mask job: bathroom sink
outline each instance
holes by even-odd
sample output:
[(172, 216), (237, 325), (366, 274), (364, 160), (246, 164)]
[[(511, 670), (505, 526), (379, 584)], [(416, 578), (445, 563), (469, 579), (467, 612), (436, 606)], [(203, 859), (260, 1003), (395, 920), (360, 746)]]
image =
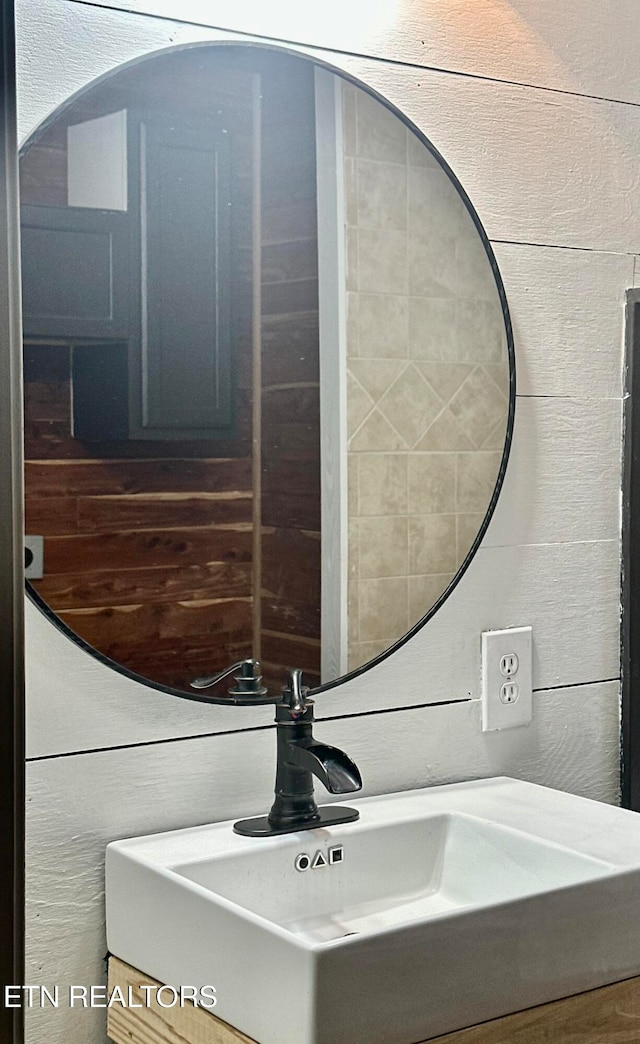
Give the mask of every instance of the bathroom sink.
[(107, 933), (110, 952), (157, 979), (174, 986), (216, 986), (215, 1014), (262, 1044), (410, 1044), (516, 1010), (640, 974), (640, 815), (520, 781), (500, 778), (351, 801), (361, 812), (357, 823), (258, 839), (235, 835), (230, 822), (113, 842), (107, 849)]

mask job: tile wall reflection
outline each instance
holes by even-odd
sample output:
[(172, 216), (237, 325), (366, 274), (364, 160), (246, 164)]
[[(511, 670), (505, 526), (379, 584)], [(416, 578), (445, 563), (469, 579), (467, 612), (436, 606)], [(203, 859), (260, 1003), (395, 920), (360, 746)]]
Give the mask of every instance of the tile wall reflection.
[(348, 306), (349, 550), (349, 667), (356, 667), (388, 647), (428, 610), (452, 579), (478, 533), (495, 485), (504, 444), (508, 411), (508, 362), (504, 322), (491, 267), (476, 229), (453, 184), (422, 143), (391, 113), (365, 93), (343, 85)]

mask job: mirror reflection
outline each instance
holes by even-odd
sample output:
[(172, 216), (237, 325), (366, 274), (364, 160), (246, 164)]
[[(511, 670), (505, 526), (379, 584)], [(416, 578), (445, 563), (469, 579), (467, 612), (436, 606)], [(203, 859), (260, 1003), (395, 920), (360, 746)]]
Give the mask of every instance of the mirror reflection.
[(303, 668), (307, 684), (327, 683), (382, 653), (425, 615), (454, 579), (484, 522), (500, 471), (509, 418), (510, 368), (504, 317), (491, 263), (475, 223), (453, 181), (415, 132), (370, 93), (306, 59), (260, 47), (207, 45), (165, 52), (112, 73), (69, 103), (27, 144), (21, 159), (25, 373), (26, 531), (44, 538), (42, 576), (36, 563), (29, 579), (37, 595), (63, 624), (99, 653), (154, 684), (188, 692), (189, 681), (251, 654), (261, 661), (266, 684), (278, 688), (288, 665)]

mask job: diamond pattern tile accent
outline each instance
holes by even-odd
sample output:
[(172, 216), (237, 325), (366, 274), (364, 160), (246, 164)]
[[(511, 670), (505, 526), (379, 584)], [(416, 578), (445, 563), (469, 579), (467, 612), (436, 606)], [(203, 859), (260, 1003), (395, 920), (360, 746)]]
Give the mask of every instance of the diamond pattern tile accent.
[(400, 435), (385, 418), (378, 408), (374, 408), (350, 441), (349, 450), (353, 452), (384, 452), (406, 450), (407, 446)]
[(481, 366), (477, 366), (465, 381), (449, 403), (449, 408), (458, 421), (462, 429), (476, 447), (480, 447), (504, 416), (507, 408), (507, 400), (494, 381)]
[(353, 376), (348, 370), (347, 381), (347, 409), (349, 437), (354, 434), (374, 407), (374, 402), (371, 397), (358, 381)]
[(469, 450), (473, 449), (472, 443), (462, 430), (458, 422), (446, 406), (428, 429), (424, 436), (414, 447), (415, 451), (447, 452), (459, 450)]
[(380, 400), (378, 408), (394, 429), (399, 432), (409, 448), (413, 448), (416, 443), (425, 432), (442, 408), (442, 401), (430, 385), (422, 376), (415, 365), (410, 363), (403, 371)]
[(376, 404), (402, 372), (406, 365), (405, 360), (385, 359), (364, 359), (362, 360), (350, 360), (348, 369), (353, 376)]
[(428, 362), (417, 361), (414, 363), (444, 402), (448, 402), (461, 386), (473, 369), (473, 364), (463, 363)]
[(502, 452), (504, 447), (507, 425), (507, 417), (506, 414), (500, 420), (494, 429), (482, 444), (480, 448), (484, 450), (494, 450)]

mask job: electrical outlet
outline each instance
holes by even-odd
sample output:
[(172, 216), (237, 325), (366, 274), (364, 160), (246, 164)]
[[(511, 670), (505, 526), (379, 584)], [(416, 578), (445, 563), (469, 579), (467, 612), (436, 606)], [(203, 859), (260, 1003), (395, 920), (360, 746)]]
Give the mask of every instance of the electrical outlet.
[(500, 662), (500, 671), (503, 676), (510, 677), (518, 671), (519, 663), (518, 657), (515, 653), (511, 653), (502, 656)]
[(503, 704), (512, 704), (516, 702), (519, 697), (520, 692), (518, 683), (514, 682), (510, 682), (502, 684), (500, 691), (500, 699)]
[(24, 573), (25, 579), (39, 579), (43, 578), (44, 572), (44, 538), (40, 535), (26, 535), (24, 538)]
[(523, 627), (483, 632), (481, 638), (482, 664), (482, 731), (493, 731), (528, 724), (532, 718), (532, 627)]

